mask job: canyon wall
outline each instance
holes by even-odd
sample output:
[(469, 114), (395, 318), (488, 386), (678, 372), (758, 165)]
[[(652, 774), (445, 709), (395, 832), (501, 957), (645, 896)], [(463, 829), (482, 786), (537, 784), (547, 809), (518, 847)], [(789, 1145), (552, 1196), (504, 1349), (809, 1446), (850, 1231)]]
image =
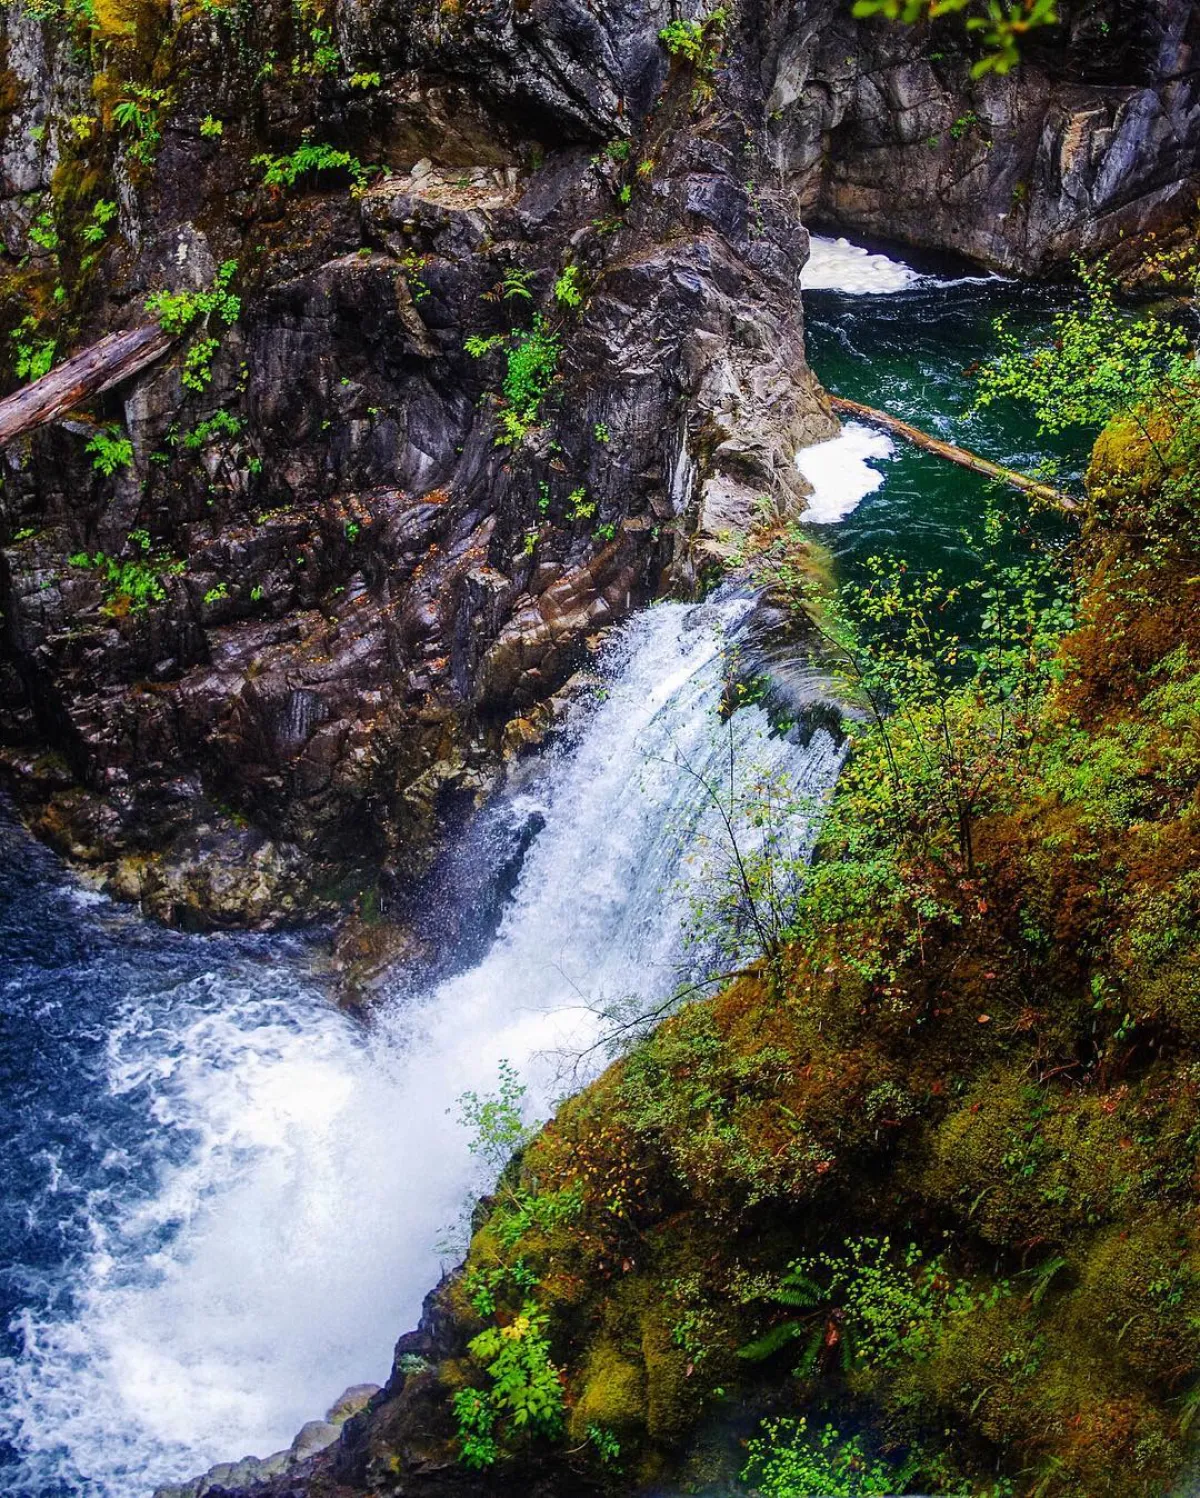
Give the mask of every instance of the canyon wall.
[(446, 3), (57, 0), (0, 11), (0, 230), (5, 248), (0, 314), (14, 384), (111, 329), (141, 324), (153, 292), (205, 293), (225, 264), (240, 313), (227, 329), (220, 311), (170, 358), (71, 419), (9, 446), (3, 457), (0, 696), (7, 777), (38, 834), (158, 917), (190, 926), (271, 924), (349, 908), (398, 909), (447, 833), (496, 782), (503, 750), (535, 743), (594, 632), (665, 589), (694, 590), (756, 510), (793, 514), (804, 502), (793, 453), (836, 429), (804, 358), (799, 275), (807, 252), (803, 218), (963, 251), (1004, 269), (1055, 270), (1071, 255), (1181, 222), (1192, 211), (1197, 139), (1189, 5), (1085, 8), (1011, 76), (973, 84), (965, 32), (852, 22), (840, 4), (752, 4), (694, 31), (692, 48), (663, 46), (666, 0), (607, 5)]

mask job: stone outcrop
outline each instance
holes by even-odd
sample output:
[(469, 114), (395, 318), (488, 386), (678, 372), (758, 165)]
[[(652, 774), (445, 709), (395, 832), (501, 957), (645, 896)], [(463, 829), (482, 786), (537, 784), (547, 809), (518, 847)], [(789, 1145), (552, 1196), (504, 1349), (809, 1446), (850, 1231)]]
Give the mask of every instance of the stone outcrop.
[[(336, 18), (344, 71), (378, 65), (366, 94), (311, 70), (285, 6), (184, 20), (169, 36), (176, 92), (152, 169), (118, 148), (121, 224), (72, 306), (79, 335), (139, 316), (152, 287), (206, 288), (222, 262), (237, 259), (242, 313), (214, 356), (212, 385), (198, 394), (182, 384), (180, 353), (92, 413), (129, 433), (131, 461), (106, 478), (92, 470), (86, 423), (42, 431), (5, 454), (3, 587), (9, 765), (35, 828), (123, 894), (179, 924), (263, 924), (338, 909), (381, 878), (385, 908), (426, 870), (443, 826), (494, 783), (506, 722), (534, 710), (575, 670), (585, 638), (668, 585), (690, 588), (706, 556), (703, 527), (739, 525), (764, 493), (783, 511), (803, 501), (794, 450), (836, 429), (805, 365), (798, 285), (806, 241), (789, 197), (753, 200), (757, 138), (742, 122), (755, 97), (751, 53), (713, 97), (656, 40), (666, 11), (536, 31), (538, 59), (522, 16), (462, 12), (439, 33), (415, 16), (396, 34), (377, 13), (345, 6)], [(319, 137), (384, 165), (368, 189), (351, 193), (345, 171), (312, 172), (288, 190), (262, 188), (253, 155)], [(514, 441), (503, 441), (509, 350), (540, 327), (550, 343), (548, 389)], [(240, 101), (274, 42), (300, 50), (299, 82), (262, 86), (266, 125)], [(9, 10), (10, 61), (36, 54), (22, 88), (46, 88), (54, 63), (30, 41), (38, 23)], [(54, 184), (93, 165), (87, 148), (57, 132)], [(65, 277), (74, 248), (56, 188), (43, 211), (63, 218), (57, 267)], [(58, 753), (53, 776), (31, 770), (47, 740)], [(224, 135), (200, 130), (219, 110)]]
[(1076, 254), (1112, 253), (1115, 267), (1127, 267), (1145, 250), (1147, 237), (1195, 219), (1200, 189), (1200, 14), (1185, 0), (1062, 5), (1063, 25), (1029, 38), (1023, 64), (1010, 75), (971, 79), (972, 62), (981, 54), (955, 16), (919, 29), (851, 19), (848, 7), (822, 0), (802, 0), (792, 7), (768, 81), (770, 155), (782, 179), (799, 191), (804, 214), (851, 232), (879, 235), (934, 249), (957, 251), (1001, 272), (1061, 272)]

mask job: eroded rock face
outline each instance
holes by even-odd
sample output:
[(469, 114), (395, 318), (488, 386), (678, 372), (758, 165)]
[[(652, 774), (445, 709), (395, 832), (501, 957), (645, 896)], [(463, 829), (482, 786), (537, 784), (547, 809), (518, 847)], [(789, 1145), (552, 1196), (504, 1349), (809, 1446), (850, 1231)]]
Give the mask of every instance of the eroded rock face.
[(1073, 255), (1112, 252), (1116, 268), (1131, 264), (1145, 248), (1145, 237), (1194, 218), (1200, 189), (1200, 13), (1186, 0), (1143, 0), (1064, 5), (1062, 27), (1030, 37), (1022, 66), (1007, 76), (969, 77), (976, 50), (955, 19), (917, 30), (851, 19), (848, 7), (825, 0), (801, 0), (791, 8), (769, 79), (770, 149), (777, 168), (801, 193), (804, 213), (843, 228), (959, 252), (1002, 271), (1051, 272), (1065, 268)]
[[(109, 191), (121, 194), (121, 223), (71, 301), (77, 337), (138, 318), (148, 289), (207, 287), (220, 264), (237, 259), (243, 315), (222, 338), (206, 390), (186, 388), (179, 354), (95, 409), (129, 434), (133, 460), (105, 478), (90, 464), (87, 421), (43, 431), (5, 455), (3, 590), (9, 766), (36, 829), (157, 915), (188, 925), (266, 924), (339, 909), (382, 875), (385, 907), (426, 871), (446, 821), (487, 792), (499, 770), (505, 723), (537, 709), (578, 667), (583, 640), (667, 586), (686, 588), (763, 495), (782, 513), (803, 503), (795, 449), (836, 429), (805, 364), (798, 282), (807, 244), (790, 194), (756, 195), (758, 39), (749, 23), (717, 88), (671, 59), (656, 38), (667, 7), (640, 3), (595, 21), (551, 4), (535, 19), (518, 10), (428, 18), (361, 6), (338, 9), (343, 74), (370, 69), (366, 88), (313, 73), (287, 7), (251, 7), (159, 25), (177, 80), (153, 167), (134, 163), (120, 137)], [(345, 174), (309, 172), (288, 191), (261, 189), (260, 151), (283, 152), (314, 138), (384, 164), (367, 191), (351, 193)], [(504, 419), (519, 412), (509, 353), (540, 327), (553, 380), (505, 441)], [(39, 212), (61, 217), (60, 247), (43, 269), (68, 279), (81, 236), (54, 189), (39, 208), (10, 199), (18, 241)], [(5, 17), (31, 71), (23, 89), (53, 86), (51, 23), (35, 56), (26, 16)], [(53, 182), (95, 169), (89, 144), (59, 132)], [(59, 751), (57, 777), (30, 770), (45, 742)], [(261, 61), (286, 46), (302, 59), (291, 71)], [(12, 166), (9, 191), (29, 185)]]

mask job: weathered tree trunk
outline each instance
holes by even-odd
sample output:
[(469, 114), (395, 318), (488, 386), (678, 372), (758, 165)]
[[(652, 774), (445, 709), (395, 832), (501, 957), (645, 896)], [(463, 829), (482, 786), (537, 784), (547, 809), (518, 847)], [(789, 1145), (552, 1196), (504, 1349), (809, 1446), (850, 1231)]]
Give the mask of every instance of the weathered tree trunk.
[(1069, 511), (1077, 509), (1076, 501), (1060, 490), (934, 437), (887, 413), (851, 400), (831, 394), (829, 398), (832, 408), (840, 414), (852, 416), (896, 434), (916, 446), (985, 476), (1000, 480), (1050, 504)]
[(82, 403), (133, 376), (161, 358), (177, 339), (154, 324), (147, 324), (134, 329), (108, 335), (0, 403), (0, 448), (28, 432), (64, 416)]

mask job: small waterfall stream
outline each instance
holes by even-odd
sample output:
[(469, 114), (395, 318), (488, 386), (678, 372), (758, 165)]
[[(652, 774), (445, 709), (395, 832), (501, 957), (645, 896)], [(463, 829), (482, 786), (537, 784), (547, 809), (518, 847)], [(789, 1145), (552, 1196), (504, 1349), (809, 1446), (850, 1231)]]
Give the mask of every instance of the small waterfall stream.
[(479, 1180), (453, 1102), (464, 1090), (494, 1088), (501, 1057), (516, 1065), (544, 1117), (562, 1084), (560, 1064), (599, 1036), (598, 1005), (624, 998), (660, 999), (701, 960), (683, 941), (692, 888), (703, 872), (713, 813), (680, 763), (718, 777), (733, 746), (737, 764), (817, 795), (835, 780), (840, 751), (822, 730), (803, 747), (775, 735), (757, 707), (720, 722), (723, 649), (752, 605), (738, 597), (699, 606), (664, 604), (645, 611), (616, 636), (602, 665), (606, 686), (574, 737), (547, 756), (526, 789), (490, 814), (544, 819), (496, 938), (482, 961), (422, 994), (393, 992), (366, 1035), (327, 1004), (296, 947), (282, 962), (270, 941), (208, 941), (155, 931), (60, 884), (52, 897), (75, 942), (29, 953), (22, 992), (43, 999), (28, 1021), (62, 1029), (55, 1065), (81, 1068), (61, 1082), (77, 1102), (27, 1100), (29, 1138), (76, 1127), (96, 1134), (60, 1154), (47, 1142), (28, 1163), (27, 1213), (66, 1222), (72, 1252), (42, 1283), (36, 1263), (24, 1266), (24, 1300), (0, 1374), (11, 1465), (0, 1476), (7, 1493), (129, 1496), (229, 1457), (274, 1452), (350, 1383), (387, 1375), (393, 1338), (414, 1321), (442, 1266), (435, 1245)]

